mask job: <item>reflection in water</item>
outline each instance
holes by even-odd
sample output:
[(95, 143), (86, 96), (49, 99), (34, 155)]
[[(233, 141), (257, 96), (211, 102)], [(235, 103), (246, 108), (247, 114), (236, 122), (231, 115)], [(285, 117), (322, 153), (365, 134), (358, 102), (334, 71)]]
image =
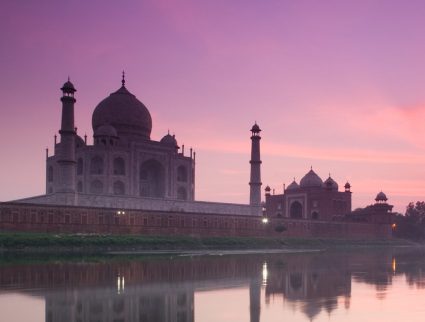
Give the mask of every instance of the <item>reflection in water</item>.
[(262, 269), (262, 285), (265, 286), (267, 285), (268, 273), (267, 266), (267, 262), (264, 262)]
[[(352, 282), (374, 286), (376, 299), (384, 301), (395, 278), (405, 275), (407, 283), (418, 288), (425, 288), (425, 262), (415, 249), (371, 252), (332, 253), (328, 252), (265, 255), (180, 257), (155, 259), (114, 257), (100, 261), (54, 262), (31, 264), (15, 264), (5, 261), (0, 266), (0, 289), (4, 292), (12, 290), (45, 299), (45, 321), (93, 322), (98, 321), (125, 322), (163, 321), (186, 322), (194, 321), (195, 293), (216, 290), (249, 287), (249, 313), (251, 322), (260, 321), (271, 305), (280, 302), (303, 314), (305, 320), (315, 320), (323, 311), (330, 318), (339, 305), (350, 311), (352, 296)], [(0, 312), (0, 321), (6, 319)]]
[(349, 264), (346, 256), (337, 256), (325, 253), (320, 253), (311, 255), (299, 254), (288, 255), (286, 262), (275, 262), (273, 266), (270, 265), (270, 277), (265, 291), (266, 303), (270, 302), (269, 298), (277, 295), (290, 302), (302, 302), (301, 309), (309, 319), (313, 319), (317, 315), (324, 309), (330, 314), (337, 306), (338, 302), (338, 297), (344, 297), (349, 306), (351, 287), (351, 276), (349, 272)]
[(46, 303), (46, 322), (61, 321), (67, 322), (74, 321), (78, 322), (87, 321), (95, 322), (108, 321), (120, 322), (129, 321), (138, 321), (142, 322), (149, 321), (176, 321), (180, 322), (193, 321), (193, 289), (185, 289), (182, 287), (175, 288), (152, 286), (145, 287), (139, 286), (134, 286), (118, 292), (113, 288), (86, 289), (74, 290), (70, 291), (66, 290), (58, 292), (49, 292), (45, 295)]
[(117, 278), (117, 290), (118, 294), (120, 294), (124, 292), (125, 282), (125, 280), (124, 276), (122, 276), (118, 275)]

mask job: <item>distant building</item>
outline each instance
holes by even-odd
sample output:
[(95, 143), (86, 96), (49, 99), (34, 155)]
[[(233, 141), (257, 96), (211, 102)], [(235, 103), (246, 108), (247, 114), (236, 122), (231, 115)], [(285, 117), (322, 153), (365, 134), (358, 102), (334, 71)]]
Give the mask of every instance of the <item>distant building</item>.
[(332, 220), (336, 217), (346, 215), (351, 212), (351, 187), (348, 182), (345, 184), (343, 192), (338, 191), (339, 185), (330, 176), (323, 182), (321, 178), (311, 169), (301, 180), (299, 185), (295, 180), (284, 190), (283, 194), (270, 194), (271, 190), (268, 185), (265, 189), (265, 205), (267, 216), (271, 217), (298, 219), (321, 220)]
[[(351, 221), (356, 222), (365, 222), (373, 224), (394, 224), (394, 215), (392, 212), (393, 206), (387, 203), (387, 197), (385, 193), (381, 191), (377, 195), (375, 199), (375, 204), (362, 208), (357, 209), (352, 212), (347, 216)], [(392, 225), (392, 230), (396, 227)]]

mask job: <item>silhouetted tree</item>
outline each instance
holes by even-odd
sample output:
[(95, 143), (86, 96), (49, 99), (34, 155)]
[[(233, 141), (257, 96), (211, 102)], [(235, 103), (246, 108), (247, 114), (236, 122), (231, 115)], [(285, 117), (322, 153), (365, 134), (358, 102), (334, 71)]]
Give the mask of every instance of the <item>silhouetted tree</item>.
[(363, 208), (357, 208), (347, 215), (346, 218), (350, 220), (351, 221), (359, 222), (363, 222), (367, 221), (367, 217), (370, 213), (373, 206), (371, 205), (369, 205)]
[(275, 231), (281, 233), (287, 230), (287, 229), (283, 224), (279, 224), (275, 227)]
[(371, 205), (369, 205), (363, 208), (357, 208), (350, 213), (353, 215), (365, 215), (370, 213), (373, 206)]
[(413, 202), (411, 202), (409, 203), (406, 209), (406, 216), (417, 219), (418, 220), (422, 222), (425, 218), (425, 202), (423, 201), (417, 201), (415, 205)]
[(396, 227), (397, 227), (394, 233), (395, 237), (410, 239), (419, 241), (420, 240), (425, 240), (425, 201), (417, 201), (416, 203), (410, 202), (406, 208), (405, 215), (397, 214), (395, 218)]

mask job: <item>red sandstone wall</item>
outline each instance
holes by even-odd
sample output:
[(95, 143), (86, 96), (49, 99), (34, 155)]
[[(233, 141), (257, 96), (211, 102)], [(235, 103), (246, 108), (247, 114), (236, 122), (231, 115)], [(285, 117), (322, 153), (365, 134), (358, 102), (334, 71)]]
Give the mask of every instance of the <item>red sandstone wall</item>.
[(123, 215), (119, 209), (37, 205), (2, 203), (0, 207), (0, 229), (12, 231), (27, 231), (69, 233), (143, 234), (160, 235), (191, 235), (214, 236), (260, 236), (264, 234), (265, 230), (260, 217), (213, 214), (199, 214), (179, 212), (166, 212), (135, 210), (125, 210)]
[[(265, 237), (263, 236), (341, 238), (391, 238), (391, 230), (390, 225), (382, 224), (360, 223), (280, 219), (272, 219), (268, 224), (263, 224), (260, 217), (255, 217), (248, 215), (201, 214), (180, 212), (166, 212), (135, 210), (125, 210), (124, 214), (117, 214), (120, 209), (38, 205), (7, 203), (0, 203), (0, 230), (64, 233), (90, 233), (123, 234), (213, 236), (252, 236)], [(274, 229), (279, 225), (283, 225), (287, 228), (282, 234)]]
[[(288, 237), (298, 237), (302, 238), (307, 237), (317, 238), (356, 239), (387, 239), (392, 238), (391, 224), (381, 224), (365, 223), (349, 222), (327, 221), (316, 221), (289, 219), (283, 218), (285, 219), (272, 219), (269, 228), (269, 235), (275, 236), (280, 235)], [(283, 225), (287, 230), (282, 233), (275, 232), (275, 226)]]

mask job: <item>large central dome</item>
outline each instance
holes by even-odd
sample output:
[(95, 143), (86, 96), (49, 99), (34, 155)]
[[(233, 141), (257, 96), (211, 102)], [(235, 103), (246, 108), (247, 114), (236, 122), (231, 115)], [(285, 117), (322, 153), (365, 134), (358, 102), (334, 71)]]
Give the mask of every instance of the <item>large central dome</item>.
[(99, 103), (95, 109), (92, 116), (92, 123), (93, 131), (95, 132), (97, 128), (103, 125), (111, 125), (116, 129), (119, 137), (129, 137), (145, 139), (150, 139), (150, 136), (152, 128), (152, 118), (147, 108), (132, 94), (127, 90), (124, 85), (117, 91), (111, 94)]
[(300, 187), (303, 188), (321, 187), (323, 186), (323, 182), (321, 178), (311, 169), (300, 181)]

